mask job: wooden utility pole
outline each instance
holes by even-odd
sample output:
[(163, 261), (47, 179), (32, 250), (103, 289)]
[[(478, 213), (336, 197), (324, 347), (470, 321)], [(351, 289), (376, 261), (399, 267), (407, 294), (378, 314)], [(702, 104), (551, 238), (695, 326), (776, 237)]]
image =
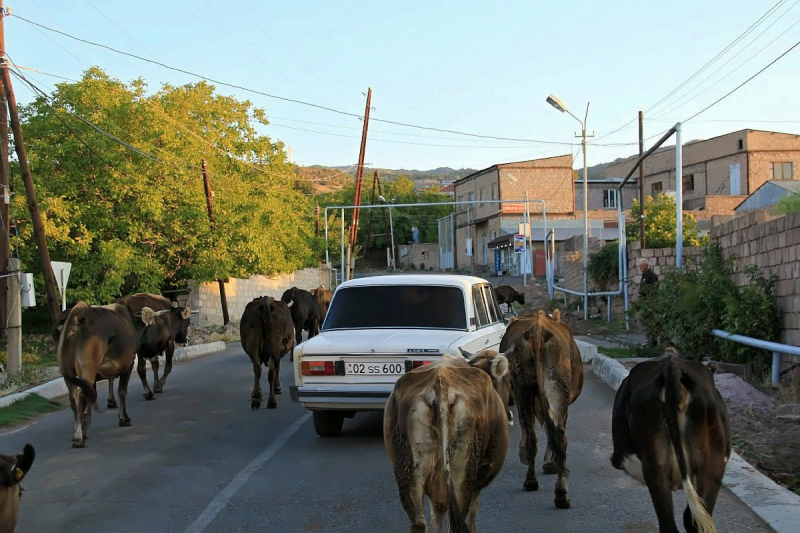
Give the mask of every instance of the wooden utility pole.
[[(644, 189), (644, 161), (639, 166), (639, 194), (640, 216), (640, 245), (641, 249), (645, 249), (646, 241), (645, 236)], [(639, 121), (639, 157), (641, 158), (644, 150), (643, 127), (643, 113), (641, 110), (638, 115)], [(619, 194), (623, 194), (621, 190)]]
[(14, 376), (18, 374), (21, 368), (22, 337), (21, 318), (21, 290), (19, 274), (20, 266), (19, 260), (15, 258), (11, 258), (7, 263), (7, 268), (9, 275), (2, 284), (7, 286), (7, 300), (6, 307), (8, 311), (7, 326), (7, 372), (9, 376)]
[[(10, 196), (8, 168), (8, 112), (4, 86), (0, 76), (0, 228), (2, 235), (0, 239), (0, 264), (6, 269), (10, 256), (10, 225), (9, 208)], [(0, 282), (0, 320), (3, 324), (0, 328), (0, 338), (5, 335), (6, 322), (6, 302), (7, 284)], [(0, 0), (0, 58), (5, 58), (4, 22), (5, 12), (3, 6), (3, 0)]]
[[(357, 238), (360, 212), (359, 207), (361, 203), (361, 195), (364, 161), (369, 119), (371, 96), (371, 88), (368, 89), (364, 119), (357, 171), (354, 205), (353, 217), (350, 230), (350, 241), (351, 253), (355, 253), (355, 249)], [(350, 269), (349, 262), (346, 268)]]
[[(374, 211), (374, 209), (370, 208), (369, 213), (369, 218), (367, 230), (367, 234), (365, 242), (363, 254), (364, 263), (366, 266), (366, 261), (372, 234), (372, 226)], [(370, 196), (370, 206), (375, 205), (375, 200), (376, 188), (380, 181), (380, 175), (378, 170), (374, 171), (371, 193)]]
[[(205, 193), (207, 204), (208, 215), (212, 231), (216, 232), (216, 225), (213, 210), (212, 196), (213, 196), (207, 171), (206, 160), (202, 159), (201, 165), (203, 177)], [(224, 325), (226, 325), (230, 322), (224, 282), (222, 279), (218, 279), (223, 318)], [(216, 250), (219, 257), (219, 249)]]
[(320, 207), (318, 203), (315, 206), (315, 233), (318, 238), (320, 235), (320, 222), (319, 218), (320, 214)]
[[(37, 244), (41, 266), (44, 277), (48, 308), (54, 325), (61, 312), (58, 299), (58, 294), (47, 245), (46, 236), (36, 197), (35, 188), (30, 170), (17, 110), (17, 104), (5, 56), (4, 54), (1, 58), (0, 72), (7, 100), (11, 128), (14, 135), (16, 151), (25, 188), (27, 203), (31, 216), (34, 234)], [(1, 1), (0, 8), (3, 14), (0, 21), (6, 16)]]

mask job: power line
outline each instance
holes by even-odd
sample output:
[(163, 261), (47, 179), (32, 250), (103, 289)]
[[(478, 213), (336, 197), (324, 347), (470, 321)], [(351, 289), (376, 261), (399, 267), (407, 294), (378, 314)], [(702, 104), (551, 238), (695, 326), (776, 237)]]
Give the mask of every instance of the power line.
[[(164, 68), (199, 78), (215, 84), (232, 88), (287, 102), (319, 109), (346, 116), (361, 119), (361, 115), (305, 101), (281, 96), (212, 78), (177, 67), (172, 66), (134, 54), (117, 49), (107, 45), (87, 40), (47, 26), (38, 23), (15, 14), (16, 18), (35, 26), (80, 42), (108, 50), (112, 52), (160, 66)], [(506, 137), (479, 134), (441, 128), (426, 126), (386, 119), (373, 118), (372, 121), (418, 129), (448, 133), (470, 137), (505, 141), (524, 142), (536, 144), (548, 144), (566, 146), (574, 146), (576, 143), (535, 139)]]

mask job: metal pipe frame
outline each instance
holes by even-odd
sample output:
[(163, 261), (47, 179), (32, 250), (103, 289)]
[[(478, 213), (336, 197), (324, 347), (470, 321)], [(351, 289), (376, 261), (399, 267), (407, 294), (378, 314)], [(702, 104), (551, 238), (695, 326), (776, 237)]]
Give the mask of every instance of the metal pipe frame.
[(780, 358), (781, 354), (786, 354), (794, 356), (800, 356), (800, 347), (758, 339), (740, 335), (729, 333), (723, 330), (713, 329), (710, 333), (717, 337), (755, 348), (773, 352), (772, 371), (771, 380), (773, 388), (779, 386), (780, 370)]

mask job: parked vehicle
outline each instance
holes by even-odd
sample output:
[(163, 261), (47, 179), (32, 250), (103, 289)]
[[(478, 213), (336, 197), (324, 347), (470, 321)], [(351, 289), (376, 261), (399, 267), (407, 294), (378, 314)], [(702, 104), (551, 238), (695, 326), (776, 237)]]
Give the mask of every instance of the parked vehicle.
[(378, 276), (347, 281), (336, 289), (320, 334), (294, 348), (295, 385), (290, 388), (291, 398), (313, 412), (315, 430), (321, 437), (336, 436), (341, 432), (344, 418), (352, 418), (357, 411), (383, 410), (397, 379), (407, 371), (440, 359), (446, 354), (462, 357), (460, 348), (472, 354), (487, 348), (498, 348), (506, 327), (505, 319), (499, 307), (492, 287), (486, 280), (473, 276), (418, 274), (414, 275)]

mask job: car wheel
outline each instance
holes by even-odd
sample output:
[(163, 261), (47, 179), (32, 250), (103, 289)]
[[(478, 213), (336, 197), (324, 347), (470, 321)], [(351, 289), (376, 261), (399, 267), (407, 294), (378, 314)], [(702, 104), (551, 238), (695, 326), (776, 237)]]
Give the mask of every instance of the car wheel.
[(313, 411), (313, 417), (314, 427), (317, 434), (321, 437), (334, 437), (340, 435), (343, 425), (344, 417), (344, 413), (337, 411)]

